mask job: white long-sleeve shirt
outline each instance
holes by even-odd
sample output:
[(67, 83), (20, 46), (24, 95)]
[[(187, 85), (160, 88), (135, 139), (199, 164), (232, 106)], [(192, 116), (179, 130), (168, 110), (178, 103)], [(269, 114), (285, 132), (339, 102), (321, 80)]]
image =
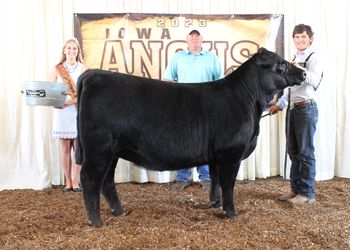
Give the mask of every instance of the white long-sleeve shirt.
[[(316, 90), (321, 80), (323, 71), (323, 63), (320, 54), (316, 52), (312, 54), (308, 61), (306, 63), (306, 68), (307, 69), (303, 68), (306, 73), (307, 73), (305, 81), (300, 85), (296, 85), (291, 88), (291, 102), (297, 103), (300, 102), (312, 99), (316, 96)], [(300, 54), (294, 53), (295, 61), (299, 63), (304, 63), (307, 58), (312, 52), (311, 46), (305, 50)], [(289, 88), (285, 89), (283, 94), (276, 104), (282, 109), (288, 105), (288, 89)]]

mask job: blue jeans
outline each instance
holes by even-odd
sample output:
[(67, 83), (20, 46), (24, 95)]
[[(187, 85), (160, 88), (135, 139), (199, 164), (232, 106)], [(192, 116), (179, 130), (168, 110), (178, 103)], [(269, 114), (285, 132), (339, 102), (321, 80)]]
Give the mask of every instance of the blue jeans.
[(305, 104), (297, 107), (290, 112), (290, 127), (289, 136), (288, 153), (292, 163), (290, 171), (291, 186), (292, 192), (299, 194), (309, 199), (315, 199), (315, 190), (316, 162), (314, 151), (315, 151), (314, 144), (314, 138), (318, 117), (318, 110), (316, 102), (312, 101), (311, 103)]
[[(204, 166), (197, 167), (197, 173), (198, 171), (200, 181), (206, 180), (210, 180), (209, 170), (209, 166), (208, 165), (204, 165)], [(186, 169), (188, 170), (181, 170), (177, 171), (177, 173), (176, 180), (180, 180), (186, 183), (190, 181), (189, 180), (191, 175), (191, 169)]]

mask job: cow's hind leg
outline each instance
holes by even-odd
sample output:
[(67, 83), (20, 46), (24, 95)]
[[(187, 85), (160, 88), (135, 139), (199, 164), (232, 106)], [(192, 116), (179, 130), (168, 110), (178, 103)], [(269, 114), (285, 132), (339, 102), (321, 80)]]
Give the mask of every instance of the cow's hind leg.
[(82, 192), (86, 214), (89, 222), (92, 226), (99, 227), (103, 226), (100, 210), (100, 197), (102, 185), (103, 182), (110, 166), (111, 160), (109, 162), (105, 160), (109, 158), (104, 154), (105, 158), (103, 160), (101, 154), (98, 158), (97, 156), (93, 157), (89, 156), (89, 157), (85, 156), (80, 175), (80, 179), (82, 188)]
[(112, 214), (116, 216), (122, 216), (126, 214), (122, 206), (118, 196), (117, 193), (114, 180), (115, 170), (118, 159), (117, 159), (112, 162), (112, 163), (104, 180), (102, 187), (102, 191), (101, 191), (104, 198), (112, 211)]
[(237, 216), (237, 214), (235, 210), (234, 201), (234, 187), (236, 179), (236, 178), (240, 164), (236, 164), (227, 164), (220, 166), (219, 173), (220, 183), (222, 191), (222, 195), (223, 209), (225, 213), (227, 218), (232, 218), (236, 216)]
[(220, 185), (219, 178), (216, 165), (210, 165), (209, 168), (210, 175), (211, 181), (210, 195), (211, 207), (214, 208), (221, 208), (222, 206), (221, 202), (220, 189)]

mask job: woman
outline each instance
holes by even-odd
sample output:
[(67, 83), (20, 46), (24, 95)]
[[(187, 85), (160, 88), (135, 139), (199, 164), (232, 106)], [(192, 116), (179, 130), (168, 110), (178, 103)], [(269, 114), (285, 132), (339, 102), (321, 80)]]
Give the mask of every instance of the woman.
[[(75, 164), (75, 144), (77, 131), (76, 126), (76, 120), (77, 112), (76, 107), (77, 99), (67, 95), (65, 102), (63, 107), (54, 107), (53, 130), (53, 139), (60, 139), (61, 152), (60, 157), (62, 168), (63, 168), (66, 180), (66, 186), (64, 192), (74, 191), (75, 192), (80, 192), (81, 190), (79, 186), (79, 178), (81, 166)], [(73, 88), (77, 83), (78, 77), (89, 68), (85, 65), (80, 52), (81, 50), (78, 41), (74, 38), (73, 38), (66, 41), (64, 44), (60, 61), (50, 72), (50, 82), (64, 82), (61, 78), (68, 78), (61, 75), (67, 74), (74, 83), (72, 83)], [(71, 158), (71, 152), (72, 148), (74, 153)], [(73, 169), (73, 179), (71, 173)]]

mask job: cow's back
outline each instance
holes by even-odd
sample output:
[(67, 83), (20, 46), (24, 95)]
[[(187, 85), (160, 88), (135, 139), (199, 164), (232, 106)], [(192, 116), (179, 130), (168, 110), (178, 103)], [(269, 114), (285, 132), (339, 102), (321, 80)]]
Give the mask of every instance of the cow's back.
[[(77, 151), (76, 155), (78, 163), (82, 164), (83, 156), (81, 144), (98, 140), (102, 137), (108, 141), (115, 141), (112, 146), (117, 156), (160, 171), (164, 164), (175, 164), (173, 155), (181, 156), (182, 159), (177, 159), (177, 164), (191, 164), (191, 159), (195, 154), (204, 161), (208, 159), (206, 148), (207, 144), (206, 140), (194, 144), (190, 137), (200, 137), (208, 133), (208, 128), (203, 125), (207, 116), (201, 107), (201, 94), (193, 88), (185, 95), (179, 93), (181, 85), (139, 77), (102, 71), (89, 71), (81, 76), (78, 97), (79, 104), (78, 109), (78, 128)], [(85, 135), (82, 142), (80, 134)]]

